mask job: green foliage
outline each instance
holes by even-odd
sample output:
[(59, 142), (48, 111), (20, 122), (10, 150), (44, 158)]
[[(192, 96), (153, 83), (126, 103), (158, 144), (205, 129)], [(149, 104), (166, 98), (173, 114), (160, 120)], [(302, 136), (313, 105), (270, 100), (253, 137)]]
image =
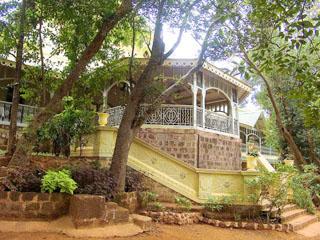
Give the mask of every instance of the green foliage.
[(311, 213), (315, 213), (315, 207), (312, 200), (315, 194), (318, 198), (320, 195), (320, 184), (316, 183), (316, 180), (319, 175), (318, 174), (318, 168), (314, 165), (305, 165), (302, 173), (297, 173), (293, 175), (290, 182), (290, 186), (293, 192), (293, 200), (298, 206), (302, 208), (307, 209), (307, 211)]
[(140, 193), (141, 202), (141, 206), (143, 207), (147, 207), (150, 203), (155, 202), (156, 202), (158, 195), (156, 193), (148, 191), (143, 191), (145, 192)]
[(273, 172), (270, 172), (264, 169), (259, 169), (260, 173), (258, 177), (246, 180), (246, 183), (251, 193), (247, 197), (248, 201), (250, 201), (254, 204), (261, 202), (266, 202), (269, 204), (268, 221), (272, 209), (278, 209), (277, 216), (275, 217), (279, 217), (281, 212), (283, 208), (287, 203), (288, 198), (289, 180), (291, 175), (287, 172), (287, 168), (283, 167), (284, 168), (277, 168), (277, 171)]
[(313, 195), (319, 195), (320, 185), (316, 183), (318, 169), (313, 165), (305, 165), (303, 172), (298, 171), (295, 167), (279, 164), (276, 167), (276, 172), (269, 172), (263, 169), (260, 170), (260, 175), (255, 178), (247, 180), (246, 183), (252, 193), (248, 196), (248, 200), (254, 203), (261, 201), (266, 201), (270, 204), (269, 209), (271, 214), (271, 209), (278, 209), (277, 216), (278, 218), (283, 208), (287, 203), (292, 191), (293, 202), (297, 204), (299, 207), (307, 209), (309, 213), (314, 213), (315, 209), (312, 199)]
[(50, 193), (59, 191), (59, 192), (71, 194), (77, 189), (77, 183), (72, 179), (70, 170), (64, 169), (63, 170), (57, 171), (53, 171), (51, 170), (47, 171), (41, 181), (41, 191), (44, 192), (48, 192)]
[(70, 144), (80, 140), (80, 144), (82, 144), (82, 136), (91, 133), (94, 129), (94, 120), (95, 114), (91, 111), (77, 109), (75, 105), (72, 97), (64, 97), (64, 111), (56, 115), (40, 129), (38, 133), (39, 137), (39, 141), (48, 140), (52, 141), (54, 148), (55, 155), (59, 155), (62, 151), (66, 156), (70, 156), (69, 155)]
[(208, 197), (208, 199), (204, 205), (205, 209), (212, 212), (218, 212), (222, 211), (225, 207), (235, 204), (237, 197), (236, 195), (232, 195), (230, 196), (214, 197), (212, 196)]
[(175, 196), (175, 203), (179, 206), (188, 211), (190, 211), (192, 206), (192, 204), (190, 200), (184, 197), (180, 196)]
[(250, 156), (257, 157), (259, 156), (258, 150), (257, 149), (253, 149), (249, 151), (248, 152), (249, 157)]
[(157, 202), (152, 202), (152, 203), (148, 205), (148, 209), (150, 209), (152, 211), (161, 211), (165, 208), (164, 207), (161, 203), (156, 201)]

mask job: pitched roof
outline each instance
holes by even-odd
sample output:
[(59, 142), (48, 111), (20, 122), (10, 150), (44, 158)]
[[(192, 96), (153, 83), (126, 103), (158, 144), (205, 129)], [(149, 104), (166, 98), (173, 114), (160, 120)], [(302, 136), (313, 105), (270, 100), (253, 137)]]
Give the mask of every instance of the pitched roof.
[(239, 109), (239, 123), (245, 125), (252, 127), (256, 127), (255, 126), (260, 118), (260, 116), (263, 120), (264, 116), (263, 112), (262, 110), (254, 111), (249, 111), (241, 109)]

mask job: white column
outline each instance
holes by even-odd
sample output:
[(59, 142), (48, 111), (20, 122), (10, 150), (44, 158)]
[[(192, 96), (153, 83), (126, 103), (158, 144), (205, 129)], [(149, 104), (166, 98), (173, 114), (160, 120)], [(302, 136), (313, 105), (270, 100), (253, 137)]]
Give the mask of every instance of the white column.
[(229, 110), (229, 113), (231, 113), (232, 125), (231, 127), (233, 135), (235, 132), (234, 126), (235, 114), (235, 109), (236, 111), (235, 106), (235, 104), (233, 98), (233, 94), (231, 94), (231, 99), (229, 100), (231, 100), (230, 104), (231, 110)]
[(206, 111), (205, 102), (206, 96), (206, 92), (205, 88), (202, 88), (202, 99), (201, 103), (202, 111), (202, 118), (203, 128), (205, 128), (205, 117)]
[(193, 79), (192, 89), (193, 95), (193, 126), (196, 127), (197, 125), (197, 93), (198, 89), (197, 84), (197, 77), (195, 73), (194, 72)]

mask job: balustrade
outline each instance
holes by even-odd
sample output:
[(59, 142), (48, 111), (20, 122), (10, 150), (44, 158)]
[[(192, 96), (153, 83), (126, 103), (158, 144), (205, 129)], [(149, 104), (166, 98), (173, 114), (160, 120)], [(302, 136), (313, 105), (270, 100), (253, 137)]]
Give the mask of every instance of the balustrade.
[[(29, 119), (29, 117), (35, 114), (37, 108), (35, 107), (22, 104), (19, 104), (18, 110), (17, 121), (18, 125), (25, 125)], [(8, 124), (10, 123), (10, 119), (11, 109), (12, 103), (10, 102), (0, 101), (0, 122), (3, 124)]]
[[(146, 117), (144, 124), (151, 125), (181, 126), (194, 126), (193, 106), (188, 105), (163, 105), (154, 112), (154, 113)], [(202, 128), (213, 130), (226, 133), (238, 135), (238, 122), (235, 118), (233, 121), (232, 117), (221, 114), (211, 111), (207, 110), (203, 113), (202, 108), (196, 108), (196, 126)], [(124, 106), (116, 106), (118, 107), (111, 108), (106, 111), (109, 113), (108, 126), (117, 126), (120, 124), (125, 108)], [(147, 108), (147, 104), (141, 107), (140, 114), (144, 114)], [(202, 115), (205, 114), (204, 120)], [(205, 120), (205, 123), (202, 121)]]

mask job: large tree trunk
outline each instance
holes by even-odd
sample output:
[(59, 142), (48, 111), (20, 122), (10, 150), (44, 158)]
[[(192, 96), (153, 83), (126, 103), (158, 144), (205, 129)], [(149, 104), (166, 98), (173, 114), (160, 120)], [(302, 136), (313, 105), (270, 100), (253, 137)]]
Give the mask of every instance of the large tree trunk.
[(154, 76), (158, 63), (156, 60), (151, 59), (146, 67), (143, 72), (134, 88), (124, 112), (124, 114), (120, 124), (118, 132), (114, 151), (110, 170), (116, 182), (116, 191), (120, 192), (124, 190), (125, 184), (126, 166), (127, 164), (130, 147), (137, 132), (140, 128), (143, 122), (139, 122), (139, 107), (144, 95), (145, 85), (146, 87)]
[(7, 150), (7, 155), (12, 156), (15, 150), (16, 139), (17, 129), (17, 122), (18, 110), (20, 98), (20, 86), (22, 73), (23, 55), (24, 35), (26, 12), (26, 0), (23, 0), (22, 3), (20, 13), (19, 34), (19, 38), (17, 47), (16, 62), (16, 73), (15, 71), (16, 78), (14, 83), (13, 94), (12, 104), (11, 108), (10, 119), (9, 136)]
[(74, 84), (79, 77), (84, 71), (87, 65), (90, 61), (100, 49), (102, 45), (104, 40), (109, 32), (115, 27), (117, 23), (127, 15), (132, 9), (132, 4), (131, 0), (123, 0), (121, 5), (116, 12), (116, 13), (108, 17), (103, 21), (101, 26), (96, 36), (86, 48), (73, 69), (65, 80), (56, 92), (46, 107), (37, 114), (36, 115), (24, 134), (22, 136), (17, 145), (16, 150), (9, 164), (12, 166), (16, 165), (20, 166), (29, 164), (28, 155), (32, 150), (32, 148), (36, 140), (37, 131), (48, 119), (61, 110), (61, 101), (64, 97), (68, 95), (72, 89)]
[[(164, 53), (164, 46), (161, 35), (162, 29), (161, 18), (163, 7), (160, 3), (155, 30), (151, 58), (137, 82), (128, 101), (123, 117), (120, 124), (114, 151), (111, 166), (111, 172), (116, 182), (116, 191), (119, 192), (124, 191), (125, 185), (126, 168), (127, 164), (130, 147), (136, 134), (145, 120), (139, 116), (139, 107), (141, 103), (143, 103), (145, 91), (152, 82), (155, 76), (157, 67), (162, 65), (163, 61), (171, 55), (174, 51), (181, 39), (181, 31), (176, 43), (174, 45), (167, 53)], [(209, 37), (214, 27), (216, 22), (220, 20), (220, 18), (211, 23), (206, 33), (201, 49), (196, 66), (189, 70), (187, 74), (178, 79), (175, 84), (172, 85), (159, 95), (150, 105), (145, 114), (149, 115), (153, 113), (164, 97), (171, 93), (173, 87), (184, 82), (192, 74), (200, 69), (204, 62), (206, 49), (207, 51)]]
[(124, 191), (125, 183), (126, 169), (130, 147), (134, 138), (136, 133), (142, 124), (139, 119), (139, 107), (143, 100), (145, 88), (152, 82), (157, 66), (162, 65), (164, 50), (164, 44), (162, 38), (162, 20), (165, 0), (162, 0), (159, 4), (156, 23), (155, 24), (155, 28), (151, 56), (148, 63), (136, 83), (129, 98), (120, 124), (110, 169), (116, 183), (115, 190), (118, 192)]

